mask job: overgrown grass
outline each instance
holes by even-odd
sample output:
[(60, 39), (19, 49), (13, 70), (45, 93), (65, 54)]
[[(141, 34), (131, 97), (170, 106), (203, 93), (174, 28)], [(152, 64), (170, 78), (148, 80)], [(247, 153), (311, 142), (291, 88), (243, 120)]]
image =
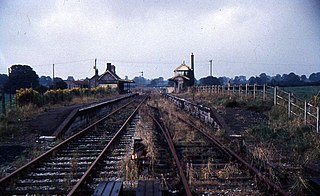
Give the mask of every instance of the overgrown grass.
[[(244, 140), (252, 145), (247, 158), (255, 163), (258, 168), (267, 168), (266, 164), (275, 161), (283, 161), (287, 162), (291, 165), (302, 166), (306, 164), (319, 164), (320, 156), (320, 144), (319, 135), (309, 127), (304, 125), (303, 121), (298, 119), (288, 119), (287, 110), (285, 107), (277, 106), (273, 106), (273, 102), (258, 100), (248, 99), (244, 97), (233, 97), (224, 95), (224, 96), (206, 93), (195, 94), (195, 101), (199, 104), (205, 105), (212, 108), (217, 108), (223, 110), (224, 107), (239, 107), (254, 111), (263, 112), (268, 118), (268, 123), (262, 123), (245, 131), (244, 135)], [(302, 174), (296, 174), (291, 177), (291, 187), (289, 191), (293, 193), (303, 193), (308, 187), (305, 178)], [(275, 183), (280, 184), (280, 179), (276, 170), (271, 169), (268, 171), (271, 178)], [(189, 94), (184, 94), (183, 97), (189, 99), (193, 96)]]
[(301, 164), (308, 162), (317, 162), (320, 158), (320, 142), (318, 138), (319, 136), (309, 127), (305, 126), (300, 122), (296, 120), (292, 120), (287, 117), (283, 112), (283, 108), (279, 107), (273, 107), (268, 113), (269, 120), (268, 124), (262, 124), (254, 127), (248, 130), (245, 135), (247, 137), (252, 137), (252, 136), (260, 142), (267, 144), (270, 143), (278, 145), (282, 149), (287, 152), (291, 152), (295, 157), (295, 161)]

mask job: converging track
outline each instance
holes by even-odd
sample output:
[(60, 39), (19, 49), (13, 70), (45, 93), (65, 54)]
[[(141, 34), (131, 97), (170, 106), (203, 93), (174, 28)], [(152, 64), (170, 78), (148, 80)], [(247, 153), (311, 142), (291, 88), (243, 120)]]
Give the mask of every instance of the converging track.
[[(134, 129), (133, 128), (137, 112), (142, 103), (145, 99), (140, 98), (133, 100), (117, 109), (108, 115), (97, 121), (59, 144), (6, 177), (0, 180), (0, 185), (1, 195), (24, 195), (29, 194), (62, 195), (82, 195), (92, 194), (102, 175), (104, 179), (117, 179), (121, 178), (116, 162), (122, 159), (123, 156), (129, 153), (133, 142)], [(111, 170), (115, 171), (113, 176)], [(105, 173), (102, 172), (102, 167)]]
[[(288, 194), (264, 177), (253, 167), (248, 163), (242, 159), (235, 153), (214, 137), (212, 132), (196, 125), (195, 119), (185, 115), (182, 117), (166, 111), (162, 111), (158, 108), (153, 108), (154, 112), (150, 115), (154, 121), (164, 134), (176, 164), (184, 189), (184, 195), (245, 195), (263, 195), (267, 194), (282, 195)], [(163, 119), (170, 119), (171, 122), (163, 122)]]

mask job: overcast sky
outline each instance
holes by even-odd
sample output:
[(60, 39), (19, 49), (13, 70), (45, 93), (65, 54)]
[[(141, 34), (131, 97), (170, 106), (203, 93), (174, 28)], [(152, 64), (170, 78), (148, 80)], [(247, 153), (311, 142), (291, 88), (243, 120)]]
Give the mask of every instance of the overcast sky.
[(300, 75), (320, 71), (320, 3), (316, 0), (274, 0), (234, 1), (201, 0), (195, 1), (179, 0), (147, 0), (143, 1), (125, 0), (104, 1), (84, 0), (60, 0), (54, 1), (26, 0), (0, 0), (0, 73), (7, 73), (7, 68), (14, 64), (28, 64), (36, 71), (39, 76), (44, 75), (52, 76), (52, 66), (54, 62), (56, 75), (65, 79), (68, 75), (72, 75), (77, 79), (90, 77), (94, 74), (93, 65), (96, 57), (100, 74), (106, 69), (106, 61), (116, 65), (117, 74), (122, 78), (126, 75), (132, 78), (139, 75), (142, 70), (146, 78), (153, 78), (162, 76), (166, 79), (173, 76), (173, 70), (185, 60), (189, 65), (191, 51), (195, 56), (195, 74), (198, 79), (209, 75), (209, 60), (213, 58), (213, 76), (258, 75), (262, 72), (272, 75), (294, 72)]

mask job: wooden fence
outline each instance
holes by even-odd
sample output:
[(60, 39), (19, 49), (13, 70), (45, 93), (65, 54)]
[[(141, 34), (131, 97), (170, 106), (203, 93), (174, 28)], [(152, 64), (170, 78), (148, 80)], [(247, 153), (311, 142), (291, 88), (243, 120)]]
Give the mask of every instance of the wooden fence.
[(204, 92), (212, 94), (216, 94), (228, 96), (234, 96), (250, 98), (255, 99), (260, 99), (265, 101), (272, 100), (274, 105), (284, 106), (287, 110), (288, 118), (297, 118), (303, 121), (304, 124), (313, 128), (319, 133), (319, 106), (312, 104), (293, 95), (293, 94), (280, 89), (278, 87), (274, 87), (266, 85), (232, 85), (223, 85), (201, 86), (195, 86), (196, 92)]

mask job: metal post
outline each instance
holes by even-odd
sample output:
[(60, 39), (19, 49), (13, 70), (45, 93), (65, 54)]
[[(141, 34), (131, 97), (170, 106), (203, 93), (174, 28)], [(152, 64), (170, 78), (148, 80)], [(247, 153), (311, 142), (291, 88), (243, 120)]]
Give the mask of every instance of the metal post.
[(288, 117), (290, 120), (291, 116), (291, 93), (289, 93), (288, 96)]
[(319, 133), (319, 107), (317, 107), (317, 123), (316, 124), (317, 128), (315, 129), (317, 129), (317, 133)]
[(253, 98), (256, 99), (256, 84), (254, 84), (253, 89)]
[(304, 104), (304, 125), (307, 125), (307, 102), (305, 99)]
[(232, 90), (234, 96), (235, 93), (235, 85), (233, 85), (233, 89)]
[(240, 83), (239, 88), (239, 97), (241, 97), (241, 93), (242, 87)]
[(248, 96), (248, 84), (246, 84), (245, 91), (245, 96)]
[(263, 99), (265, 102), (266, 98), (266, 84), (264, 84), (263, 87)]
[(274, 105), (277, 105), (277, 88), (275, 85), (274, 90)]
[(227, 86), (228, 90), (227, 89), (228, 92), (228, 97), (230, 94), (230, 83), (228, 83), (228, 88)]
[(210, 76), (212, 76), (212, 59), (210, 62)]

